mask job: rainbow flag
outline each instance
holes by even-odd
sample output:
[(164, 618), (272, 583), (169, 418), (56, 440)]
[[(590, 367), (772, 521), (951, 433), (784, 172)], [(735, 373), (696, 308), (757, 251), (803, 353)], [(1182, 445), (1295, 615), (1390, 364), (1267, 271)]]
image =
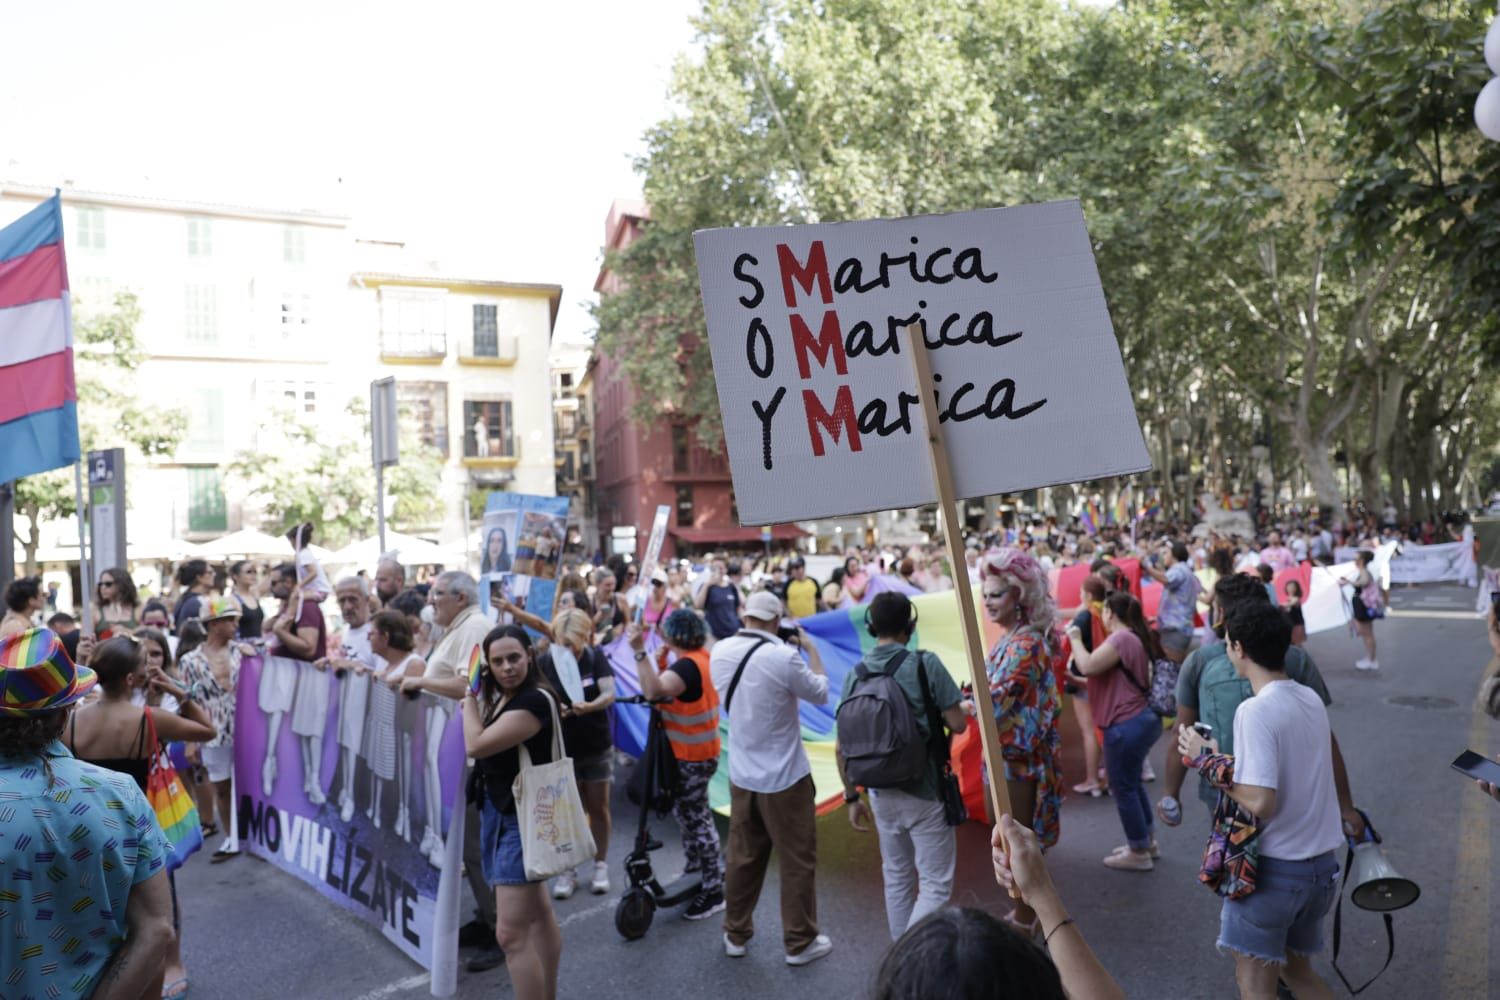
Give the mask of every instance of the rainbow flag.
[(1103, 523), (1103, 518), (1098, 503), (1091, 498), (1085, 501), (1080, 517), (1084, 529), (1090, 534), (1096, 534)]
[(1139, 509), (1138, 519), (1155, 519), (1160, 518), (1162, 510), (1158, 493), (1152, 489)]
[(1114, 505), (1113, 518), (1112, 523), (1123, 526), (1131, 521), (1130, 514), (1129, 487), (1125, 487), (1118, 495)]
[(70, 301), (64, 248), (60, 194), (54, 196), (0, 231), (0, 483), (75, 463), (80, 457)]
[(476, 644), (471, 654), (468, 671), (469, 691), (476, 696), (480, 693), (483, 670), (483, 659), (480, 645)]
[[(834, 752), (834, 725), (836, 708), (845, 677), (875, 643), (863, 625), (864, 605), (817, 614), (799, 621), (818, 649), (830, 683), (828, 703), (820, 706), (798, 702), (802, 738), (820, 796), (817, 811), (822, 815), (842, 806), (842, 785)], [(968, 683), (969, 678), (958, 607), (954, 591), (917, 595), (911, 599), (920, 614), (914, 645), (937, 655), (958, 684)], [(639, 758), (644, 746), (649, 715), (643, 705), (615, 704), (615, 747)], [(617, 693), (623, 697), (641, 693), (632, 650), (624, 637), (603, 648), (615, 674)], [(710, 785), (710, 803), (715, 810), (727, 816), (729, 805), (727, 720), (721, 716), (720, 726), (723, 748), (720, 765)], [(960, 775), (966, 789), (980, 787), (978, 758), (967, 758)], [(980, 615), (987, 649), (998, 637), (998, 628), (984, 621)], [(647, 634), (647, 652), (653, 656), (660, 643), (654, 632)]]

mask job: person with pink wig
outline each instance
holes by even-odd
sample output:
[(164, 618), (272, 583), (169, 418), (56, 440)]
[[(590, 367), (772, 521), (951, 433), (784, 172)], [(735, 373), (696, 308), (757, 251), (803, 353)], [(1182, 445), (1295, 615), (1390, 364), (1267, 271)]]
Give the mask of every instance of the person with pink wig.
[[(1043, 847), (1053, 846), (1058, 839), (1063, 788), (1060, 768), (1059, 693), (1051, 665), (1054, 607), (1046, 573), (1032, 556), (1016, 548), (1000, 548), (985, 555), (980, 568), (985, 614), (1003, 633), (987, 656), (986, 669), (1004, 761), (1010, 804), (1016, 821), (1030, 827)], [(1024, 932), (1037, 934), (1037, 915), (1027, 904), (1018, 901), (1008, 920)]]

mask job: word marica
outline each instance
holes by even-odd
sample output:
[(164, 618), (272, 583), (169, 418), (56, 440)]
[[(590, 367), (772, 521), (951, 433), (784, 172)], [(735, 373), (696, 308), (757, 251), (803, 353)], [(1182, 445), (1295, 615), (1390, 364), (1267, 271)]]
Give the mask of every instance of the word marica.
[[(928, 350), (967, 344), (1001, 347), (1022, 338), (1023, 332), (997, 332), (992, 314), (982, 310), (967, 318), (951, 312), (937, 324), (935, 338), (923, 313), (928, 302), (919, 299), (917, 311), (907, 316), (888, 316), (879, 340), (873, 324), (861, 319), (844, 332), (837, 310), (825, 310), (815, 335), (800, 312), (789, 314), (789, 328), (801, 380), (811, 379), (813, 362), (825, 370), (831, 362), (837, 375), (848, 376), (848, 357), (900, 354), (900, 331), (916, 324)], [(984, 270), (980, 249), (942, 247), (922, 257), (917, 251), (897, 256), (881, 253), (874, 277), (864, 281), (864, 267), (858, 258), (847, 258), (830, 274), (824, 243), (813, 240), (803, 263), (785, 243), (776, 245), (778, 269), (786, 307), (798, 309), (796, 286), (831, 306), (834, 294), (861, 294), (890, 287), (893, 267), (916, 283), (944, 284), (959, 278), (993, 284), (999, 277)], [(826, 454), (825, 434), (854, 453), (863, 450), (861, 434), (888, 435), (913, 432), (910, 408), (921, 400), (912, 393), (900, 392), (894, 405), (876, 397), (857, 410), (850, 385), (838, 386), (830, 409), (812, 389), (802, 389), (802, 404), (814, 456)], [(1046, 405), (1046, 397), (1016, 406), (1014, 379), (1000, 378), (989, 387), (982, 403), (964, 403), (977, 386), (965, 381), (944, 401), (941, 386), (933, 388), (940, 423), (977, 419), (1020, 419)], [(746, 361), (757, 378), (769, 379), (775, 370), (775, 342), (763, 319), (755, 315), (746, 330)], [(783, 385), (765, 402), (751, 401), (762, 431), (762, 464), (767, 471), (773, 468), (772, 424), (788, 390)], [(734, 262), (733, 275), (749, 289), (738, 300), (747, 310), (759, 307), (766, 297), (765, 287), (750, 268), (760, 265), (754, 254), (741, 253)], [(940, 263), (952, 257), (951, 269), (940, 270)]]

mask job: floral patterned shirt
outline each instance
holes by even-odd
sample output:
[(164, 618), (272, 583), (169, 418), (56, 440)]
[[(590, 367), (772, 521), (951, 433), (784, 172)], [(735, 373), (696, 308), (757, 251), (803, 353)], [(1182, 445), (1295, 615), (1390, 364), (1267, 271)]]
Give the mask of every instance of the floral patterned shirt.
[(1062, 788), (1060, 765), (1061, 735), (1058, 726), (1060, 702), (1055, 676), (1044, 637), (1035, 629), (1014, 630), (999, 640), (986, 658), (986, 669), (1008, 781), (1034, 782), (1037, 786), (1036, 808), (1031, 827), (1045, 847), (1057, 842)]
[(217, 729), (215, 738), (203, 745), (210, 747), (232, 746), (235, 717), (235, 698), (242, 655), (237, 644), (231, 643), (228, 648), (230, 660), (230, 683), (228, 691), (219, 685), (202, 646), (193, 650), (183, 657), (179, 664), (190, 697), (202, 705)]

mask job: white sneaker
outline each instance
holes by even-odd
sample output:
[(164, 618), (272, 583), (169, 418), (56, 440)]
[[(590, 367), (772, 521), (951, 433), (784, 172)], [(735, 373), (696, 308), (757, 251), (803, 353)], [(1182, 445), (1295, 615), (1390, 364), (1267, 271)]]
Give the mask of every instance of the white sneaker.
[(833, 946), (829, 937), (820, 933), (804, 951), (795, 955), (788, 953), (785, 960), (788, 965), (795, 966), (803, 966), (828, 955), (832, 950)]
[(610, 890), (610, 882), (607, 863), (601, 861), (595, 863), (594, 871), (589, 890), (594, 894), (607, 894)]
[(555, 879), (552, 889), (553, 899), (562, 900), (570, 898), (578, 888), (578, 881), (576, 875), (570, 871), (560, 875)]
[(1152, 782), (1157, 778), (1149, 760), (1143, 761), (1141, 778), (1145, 782)]
[(424, 829), (424, 834), (420, 842), (419, 851), (422, 855), (426, 856), (431, 854), (435, 847), (440, 847), (441, 843), (434, 835), (432, 828), (430, 826)]
[(326, 803), (326, 797), (316, 783), (310, 783), (307, 789), (307, 796), (310, 804), (314, 806), (320, 806)]
[(1366, 671), (1379, 670), (1378, 661), (1363, 658), (1355, 662), (1355, 666), (1357, 670)]
[(1367, 669), (1371, 671), (1377, 671), (1380, 669), (1380, 665), (1377, 659), (1372, 659), (1368, 661)]
[(743, 957), (747, 954), (747, 945), (741, 944), (734, 944), (726, 932), (723, 936), (723, 940), (725, 952), (728, 957), (736, 958)]
[(432, 849), (426, 855), (429, 862), (434, 869), (440, 871), (443, 869), (446, 859), (444, 846), (441, 841), (435, 841)]
[(346, 824), (351, 823), (355, 808), (355, 804), (352, 796), (345, 795), (341, 798), (339, 815), (342, 822)]

